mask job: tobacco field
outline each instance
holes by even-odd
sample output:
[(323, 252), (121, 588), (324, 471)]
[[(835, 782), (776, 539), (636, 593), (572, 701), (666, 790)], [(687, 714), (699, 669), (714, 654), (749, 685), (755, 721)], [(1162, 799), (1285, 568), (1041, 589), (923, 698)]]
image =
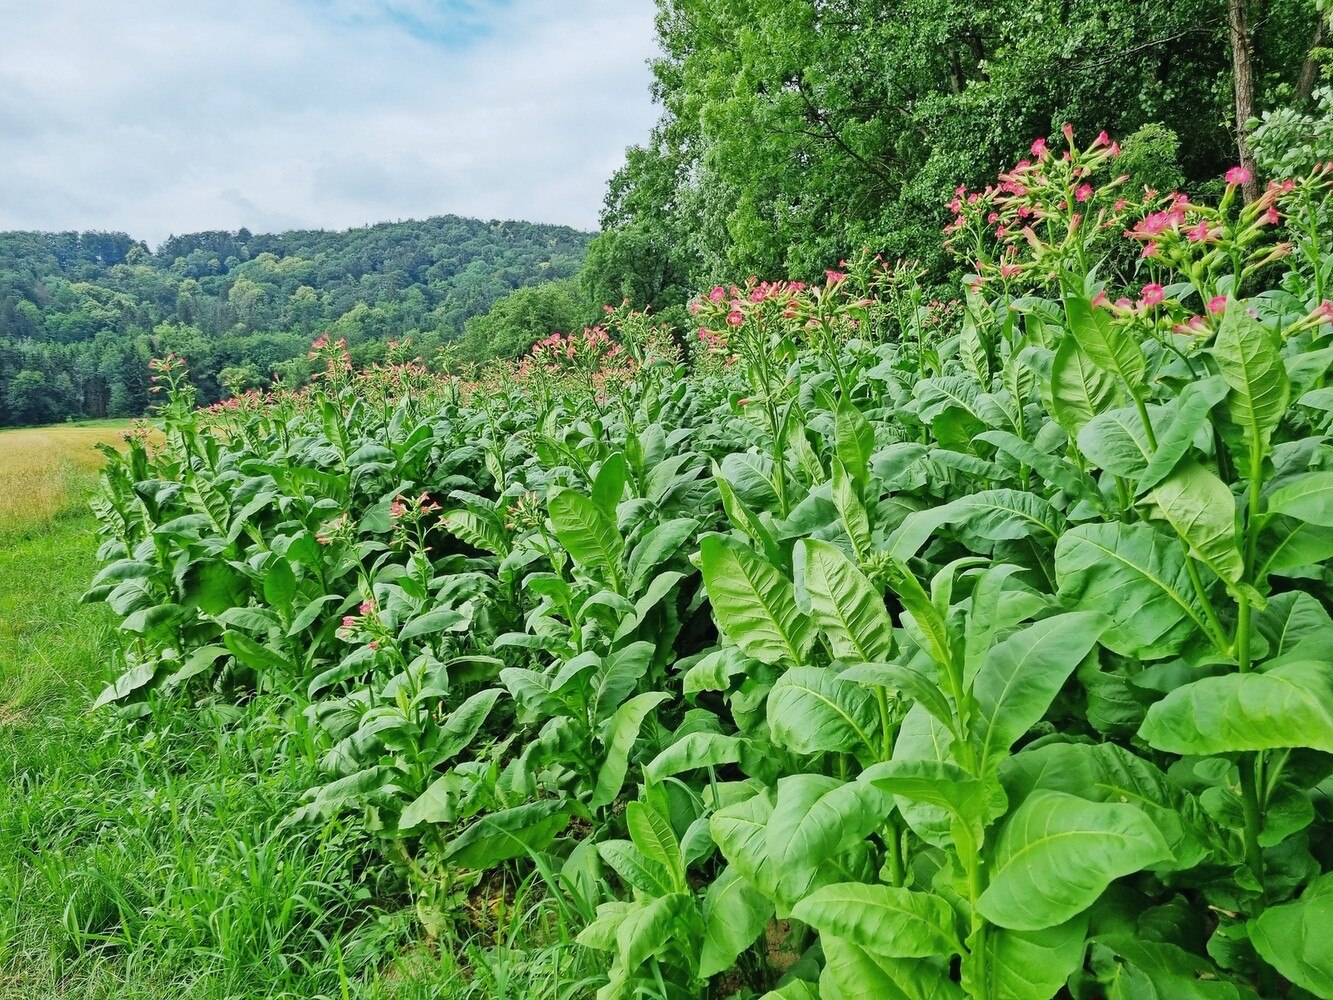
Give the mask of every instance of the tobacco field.
[(101, 567), (86, 598), (115, 612), (119, 677), (97, 700), (108, 725), (146, 728), (185, 712), (223, 730), (265, 723), (249, 737), (321, 775), (281, 820), (285, 830), (356, 830), (406, 880), (420, 939), (439, 943), (519, 880), (547, 901), (526, 929), (534, 941), (565, 937), (572, 975), (557, 996), (868, 1000), (1228, 999), (1333, 997), (1333, 445), (1330, 167), (1274, 181), (1246, 205), (1237, 167), (1208, 202), (1147, 190), (1119, 174), (1114, 142), (1044, 139), (984, 191), (958, 190), (946, 245), (968, 275), (952, 298), (923, 292), (915, 264), (861, 254), (812, 283), (753, 280), (700, 290), (684, 337), (628, 306), (608, 308), (603, 326), (539, 341), (522, 360), (444, 375), (415, 360), (407, 343), (370, 369), (354, 370), (336, 339), (314, 344), (322, 375), (311, 390), (253, 393), (201, 410), (179, 359), (154, 362), (162, 440), (139, 437), (111, 457), (96, 499)]

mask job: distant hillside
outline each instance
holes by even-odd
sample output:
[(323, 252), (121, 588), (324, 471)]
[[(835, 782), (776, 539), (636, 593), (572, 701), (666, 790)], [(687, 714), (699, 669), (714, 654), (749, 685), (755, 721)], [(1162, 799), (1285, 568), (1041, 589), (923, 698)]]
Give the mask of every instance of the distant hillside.
[(126, 234), (95, 232), (0, 232), (0, 425), (138, 413), (147, 401), (144, 368), (148, 354), (172, 349), (190, 359), (205, 399), (221, 396), (224, 371), (232, 381), (252, 381), (287, 363), (294, 378), (311, 336), (330, 331), (373, 355), (376, 341), (410, 336), (429, 347), (458, 338), (466, 322), (518, 287), (575, 276), (593, 235), (567, 227), (440, 216), (422, 221), (387, 223), (339, 232), (295, 231), (279, 234), (215, 231), (168, 237), (156, 250)]

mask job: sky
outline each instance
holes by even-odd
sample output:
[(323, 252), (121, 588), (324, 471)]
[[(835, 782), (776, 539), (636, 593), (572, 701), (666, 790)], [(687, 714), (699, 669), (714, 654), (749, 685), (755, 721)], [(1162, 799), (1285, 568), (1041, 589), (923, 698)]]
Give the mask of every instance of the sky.
[(607, 178), (622, 163), (625, 146), (645, 140), (658, 114), (650, 98), (648, 61), (655, 53), (652, 0), (140, 0), (0, 0), (0, 229), (99, 229), (123, 231), (156, 245), (169, 234), (246, 227), (257, 233), (304, 227), (334, 229), (443, 214), (565, 224), (595, 230)]

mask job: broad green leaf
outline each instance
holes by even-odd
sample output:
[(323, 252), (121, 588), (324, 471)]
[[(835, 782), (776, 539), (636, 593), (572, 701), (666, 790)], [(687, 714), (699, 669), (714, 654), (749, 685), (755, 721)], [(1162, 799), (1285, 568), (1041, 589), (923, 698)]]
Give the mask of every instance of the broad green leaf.
[(969, 775), (954, 763), (942, 760), (896, 760), (874, 765), (862, 773), (858, 781), (872, 784), (902, 799), (928, 804), (948, 811), (959, 821), (970, 827), (983, 810), (985, 804), (981, 781)]
[(620, 925), (632, 910), (642, 905), (636, 902), (613, 900), (598, 905), (595, 919), (578, 934), (575, 940), (582, 946), (602, 951), (614, 952), (616, 948), (615, 934)]
[(699, 524), (694, 518), (678, 518), (663, 522), (652, 528), (632, 550), (626, 560), (627, 592), (632, 595), (641, 593), (650, 581), (651, 576), (661, 564), (673, 556)]
[(1093, 364), (1119, 379), (1132, 390), (1136, 390), (1143, 385), (1146, 373), (1146, 361), (1138, 343), (1125, 327), (1114, 325), (1109, 311), (1095, 307), (1083, 296), (1067, 292), (1064, 299), (1069, 329), (1081, 350)]
[(1267, 499), (1267, 509), (1269, 513), (1287, 515), (1308, 523), (1326, 527), (1333, 527), (1333, 471), (1319, 471), (1306, 474), (1274, 491)]
[(1319, 996), (1333, 996), (1333, 904), (1333, 874), (1324, 874), (1314, 880), (1297, 900), (1270, 908), (1247, 924), (1250, 937), (1257, 951), (1287, 979)]
[(1230, 489), (1214, 473), (1193, 461), (1182, 464), (1169, 476), (1150, 492), (1149, 514), (1164, 519), (1188, 545), (1191, 553), (1222, 579), (1230, 583), (1237, 583), (1243, 571), (1241, 554), (1237, 546), (1235, 499)]
[(455, 610), (445, 608), (430, 611), (408, 622), (399, 633), (398, 641), (403, 642), (444, 631), (463, 631), (470, 625), (468, 617)]
[(825, 934), (840, 937), (871, 953), (893, 958), (919, 958), (957, 954), (963, 949), (956, 932), (954, 911), (943, 898), (930, 893), (903, 888), (854, 882), (845, 882), (818, 888), (795, 905), (791, 914)]
[(672, 873), (659, 865), (649, 862), (632, 842), (627, 840), (606, 840), (597, 845), (598, 854), (616, 873), (626, 885), (652, 896), (661, 896), (673, 891)]
[(759, 545), (769, 563), (775, 566), (782, 565), (782, 558), (777, 544), (770, 530), (737, 493), (721, 467), (715, 462), (712, 467), (715, 482), (718, 488), (724, 510), (731, 524), (744, 533)]
[(1063, 519), (1047, 501), (1033, 493), (1010, 489), (994, 489), (973, 494), (949, 505), (953, 510), (953, 521), (966, 526), (967, 530), (991, 541), (1013, 540), (1033, 536), (1053, 540), (1058, 537), (1063, 526)]
[(1039, 450), (1032, 444), (1007, 431), (989, 431), (977, 436), (976, 440), (988, 443), (1022, 463), (1029, 466), (1054, 486), (1066, 492), (1073, 498), (1096, 496), (1095, 486), (1085, 473), (1063, 458)]
[(1192, 444), (1211, 409), (1225, 397), (1228, 390), (1225, 382), (1219, 376), (1212, 376), (1187, 384), (1169, 407), (1164, 425), (1157, 433), (1157, 447), (1139, 479), (1138, 488), (1142, 490), (1152, 488), (1170, 473)]
[(892, 794), (876, 786), (806, 775), (792, 775), (780, 780), (773, 813), (766, 832), (768, 858), (779, 873), (780, 886), (787, 871), (812, 869), (848, 850), (884, 824), (893, 807)]
[(1006, 759), (999, 774), (1012, 799), (1019, 801), (1038, 789), (1065, 792), (1098, 802), (1127, 802), (1139, 806), (1157, 826), (1174, 857), (1172, 870), (1197, 866), (1209, 853), (1207, 824), (1195, 799), (1152, 763), (1115, 744), (1053, 743), (1027, 750)]
[(1302, 591), (1290, 591), (1269, 597), (1266, 607), (1253, 616), (1253, 626), (1269, 644), (1269, 657), (1286, 654), (1304, 640), (1322, 637), (1324, 641), (1333, 643), (1333, 619), (1318, 599)]
[(1107, 623), (1105, 616), (1098, 612), (1075, 612), (1044, 619), (1026, 627), (994, 646), (986, 656), (974, 680), (973, 695), (977, 704), (979, 723), (973, 725), (984, 769), (994, 766), (1014, 742), (1040, 720), (1071, 673), (1096, 644)]
[(1056, 572), (1061, 602), (1070, 609), (1100, 611), (1110, 616), (1111, 622), (1101, 638), (1103, 645), (1119, 654), (1147, 660), (1173, 655), (1182, 651), (1205, 627), (1178, 542), (1144, 522), (1131, 525), (1116, 522), (1079, 525), (1063, 533), (1056, 547)]
[(795, 563), (798, 583), (809, 595), (814, 621), (828, 639), (835, 658), (850, 662), (885, 662), (892, 654), (892, 625), (881, 593), (873, 587), (863, 573), (834, 545), (815, 539), (802, 539), (795, 548)]
[(870, 423), (850, 399), (844, 397), (839, 399), (835, 413), (835, 435), (837, 456), (847, 471), (860, 486), (864, 487), (868, 479), (870, 458), (875, 448), (875, 433)]
[(628, 803), (625, 814), (626, 825), (633, 843), (649, 863), (657, 865), (668, 873), (676, 887), (683, 888), (685, 875), (679, 842), (668, 820), (656, 809), (640, 801)]
[(1137, 479), (1144, 473), (1154, 453), (1137, 410), (1131, 406), (1106, 411), (1096, 416), (1080, 429), (1077, 439), (1079, 450), (1094, 464), (1116, 476)]
[(654, 782), (682, 772), (703, 768), (739, 763), (757, 752), (750, 742), (741, 737), (712, 732), (693, 732), (677, 740), (656, 756), (646, 767), (646, 773)]
[(574, 806), (568, 800), (547, 800), (536, 801), (484, 815), (448, 843), (443, 857), (453, 866), (478, 870), (490, 868), (502, 861), (525, 856), (545, 849), (559, 832), (568, 824)]
[(618, 958), (624, 969), (631, 972), (638, 969), (649, 957), (663, 949), (676, 935), (679, 924), (689, 915), (695, 915), (695, 901), (690, 894), (677, 892), (654, 900), (629, 912), (618, 928), (616, 934)]
[[(944, 789), (940, 781), (956, 775), (953, 759), (954, 738), (948, 727), (918, 703), (909, 709), (900, 726), (887, 772), (895, 781), (882, 787), (896, 793), (899, 810), (910, 828), (926, 842), (945, 848), (962, 832), (978, 843), (988, 798), (985, 786), (977, 779), (960, 782), (956, 792)], [(866, 770), (868, 775), (878, 774), (878, 765)]]
[(645, 641), (637, 641), (613, 652), (601, 659), (593, 701), (595, 713), (598, 718), (603, 718), (619, 707), (627, 696), (637, 688), (650, 666), (655, 649), (652, 643)]
[(1114, 381), (1108, 374), (1092, 363), (1073, 337), (1064, 337), (1055, 351), (1050, 380), (1050, 409), (1057, 422), (1073, 437), (1077, 435), (1081, 428), (1115, 402), (1118, 394)]
[(1110, 974), (1105, 979), (1108, 1000), (1138, 1000), (1143, 997), (1176, 1000), (1254, 1000), (1254, 994), (1248, 991), (1243, 992), (1234, 984), (1221, 978), (1216, 967), (1205, 959), (1168, 942), (1152, 940), (1126, 933), (1100, 935), (1094, 939), (1093, 965), (1096, 969), (1104, 965), (1099, 960), (1102, 950), (1115, 953), (1115, 959), (1104, 963)]
[(865, 506), (860, 497), (855, 483), (840, 461), (834, 460), (831, 464), (831, 498), (838, 511), (854, 553), (859, 561), (866, 562), (872, 554), (872, 540), (868, 514)]
[(891, 958), (871, 952), (846, 939), (831, 935), (821, 939), (825, 955), (825, 968), (821, 980), (820, 996), (845, 1000), (963, 1000), (965, 995), (959, 985), (953, 982), (943, 959), (935, 957), (910, 959)]
[(1199, 755), (1303, 746), (1333, 754), (1333, 663), (1312, 661), (1300, 661), (1277, 666), (1266, 672), (1234, 673), (1198, 680), (1176, 689), (1150, 708), (1138, 734), (1154, 748), (1180, 754)]
[(734, 965), (738, 956), (757, 939), (773, 914), (773, 904), (732, 867), (727, 866), (709, 886), (703, 901), (704, 940), (700, 956), (699, 976), (706, 978), (725, 972)]
[(97, 710), (112, 702), (120, 700), (132, 693), (143, 688), (155, 680), (159, 662), (154, 659), (131, 667), (122, 672), (115, 681), (104, 688), (92, 705), (92, 710)]
[(1148, 868), (1170, 858), (1169, 849), (1158, 830), (1138, 806), (1118, 803), (1095, 803), (1059, 792), (1037, 791), (1022, 803), (1002, 828), (991, 867), (991, 882), (978, 900), (978, 910), (995, 925), (1021, 931), (1035, 931), (1059, 925), (1089, 907), (1114, 879)]
[(274, 555), (270, 560), (264, 571), (263, 590), (266, 603), (272, 607), (286, 608), (291, 602), (296, 592), (297, 582), (291, 565), (286, 558)]
[(606, 757), (598, 773), (596, 786), (589, 804), (592, 809), (599, 809), (611, 803), (620, 792), (628, 769), (629, 754), (638, 737), (643, 721), (656, 706), (670, 698), (666, 692), (646, 692), (638, 695), (621, 705), (610, 719), (605, 737)]
[(1250, 315), (1244, 305), (1232, 300), (1224, 312), (1211, 352), (1222, 378), (1230, 389), (1226, 401), (1227, 412), (1231, 420), (1242, 429), (1250, 446), (1262, 453), (1267, 451), (1270, 438), (1289, 404), (1290, 382), (1280, 354), (1265, 328)]
[[(989, 996), (995, 1000), (1049, 1000), (1059, 992), (1069, 978), (1082, 964), (1086, 947), (1087, 917), (1078, 916), (1061, 924), (1040, 930), (1024, 931), (996, 927), (988, 929), (986, 937), (989, 988), (983, 990), (973, 985), (972, 994)], [(974, 960), (963, 965), (964, 984), (969, 985), (976, 965)]]
[(1271, 575), (1300, 575), (1333, 557), (1333, 529), (1283, 516), (1274, 516), (1267, 519), (1257, 548), (1262, 562), (1254, 577), (1261, 580)]
[(486, 719), (502, 692), (498, 689), (492, 688), (475, 693), (453, 710), (439, 732), (439, 738), (431, 753), (431, 767), (438, 767), (469, 746)]
[(450, 824), (458, 819), (460, 802), (467, 791), (469, 783), (460, 774), (451, 771), (437, 778), (415, 799), (403, 809), (398, 822), (399, 831), (406, 834), (424, 823), (439, 824)]
[(858, 685), (839, 682), (833, 669), (816, 667), (799, 667), (786, 672), (774, 684), (767, 698), (767, 714), (771, 736), (776, 744), (799, 754), (813, 754), (837, 751), (845, 752), (863, 748), (873, 753), (877, 746), (878, 715), (872, 696)]
[(613, 577), (618, 575), (620, 560), (623, 549), (623, 540), (613, 520), (589, 498), (571, 489), (563, 489), (548, 500), (548, 512), (557, 538), (577, 564), (585, 568), (597, 569)]
[(720, 630), (754, 659), (770, 664), (785, 663), (793, 667), (803, 664), (815, 637), (809, 618), (798, 610), (792, 583), (773, 566), (759, 557), (754, 551), (734, 540), (718, 535), (708, 535), (701, 541), (701, 567), (714, 618)]
[(628, 469), (624, 455), (616, 451), (602, 462), (591, 488), (591, 498), (595, 506), (609, 518), (614, 519), (616, 508), (623, 494), (628, 474)]

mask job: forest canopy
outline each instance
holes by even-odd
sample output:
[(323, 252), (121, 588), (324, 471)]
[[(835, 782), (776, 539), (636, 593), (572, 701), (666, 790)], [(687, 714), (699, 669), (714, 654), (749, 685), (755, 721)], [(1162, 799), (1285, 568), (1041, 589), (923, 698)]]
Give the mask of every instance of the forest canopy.
[(1159, 190), (1219, 196), (1225, 169), (1242, 160), (1255, 180), (1276, 174), (1247, 150), (1249, 131), (1262, 120), (1281, 146), (1333, 157), (1312, 110), (1328, 59), (1319, 5), (1308, 0), (1188, 0), (1167, 4), (1136, 0), (1005, 0), (982, 4), (942, 0), (658, 0), (654, 96), (662, 111), (655, 129), (609, 180), (599, 234), (520, 222), (484, 222), (451, 216), (335, 232), (205, 232), (168, 238), (156, 251), (122, 233), (0, 233), (0, 425), (142, 413), (148, 401), (147, 357), (173, 352), (186, 358), (205, 403), (237, 390), (305, 381), (307, 344), (320, 332), (346, 339), (358, 364), (378, 360), (388, 341), (409, 339), (428, 362), (446, 366), (516, 356), (541, 337), (596, 322), (602, 305), (626, 302), (687, 330), (684, 304), (694, 288), (750, 276), (809, 280), (863, 250), (919, 261), (930, 284), (945, 289), (958, 277), (939, 240), (956, 185), (981, 185), (1038, 136), (1108, 132), (1119, 141), (1126, 173)]
[(346, 339), (360, 361), (373, 361), (388, 339), (410, 339), (425, 353), (460, 336), (467, 322), (519, 287), (577, 275), (591, 235), (568, 227), (443, 216), (421, 221), (383, 224), (340, 232), (298, 231), (275, 234), (215, 231), (169, 237), (156, 250), (122, 232), (0, 232), (0, 424), (35, 424), (73, 418), (138, 415), (148, 406), (148, 357), (173, 352), (189, 361), (205, 402), (236, 388), (266, 385), (275, 373), (296, 384), (305, 380), (308, 344), (323, 331)]

